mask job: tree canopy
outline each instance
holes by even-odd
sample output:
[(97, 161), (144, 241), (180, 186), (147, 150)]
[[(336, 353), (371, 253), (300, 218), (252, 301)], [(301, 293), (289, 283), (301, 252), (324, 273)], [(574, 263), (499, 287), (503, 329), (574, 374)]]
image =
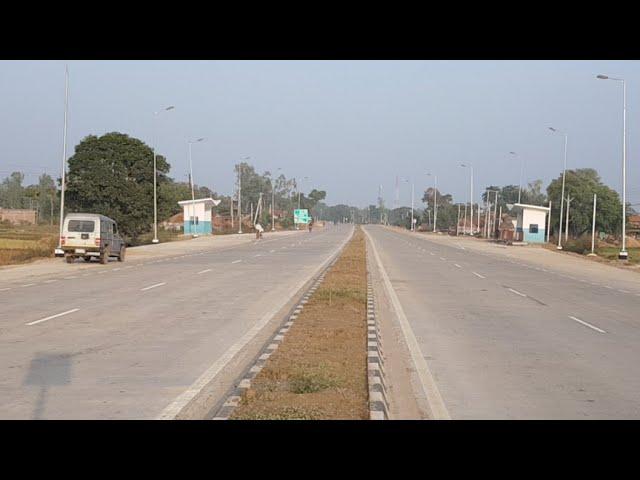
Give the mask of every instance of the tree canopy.
[[(128, 237), (135, 238), (152, 228), (153, 220), (153, 150), (140, 140), (118, 132), (112, 132), (102, 136), (88, 135), (76, 146), (75, 153), (68, 161), (67, 190), (65, 199), (70, 212), (94, 212), (103, 214), (114, 219), (118, 224), (121, 231)], [(166, 197), (166, 185), (170, 180), (167, 176), (170, 166), (163, 156), (157, 154), (158, 207), (159, 219), (174, 207), (167, 204), (174, 201)]]

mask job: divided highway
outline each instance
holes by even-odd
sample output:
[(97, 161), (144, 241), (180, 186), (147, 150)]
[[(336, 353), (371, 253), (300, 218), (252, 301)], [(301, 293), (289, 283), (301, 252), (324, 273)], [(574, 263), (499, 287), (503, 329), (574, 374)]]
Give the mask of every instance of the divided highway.
[(199, 376), (258, 324), (266, 313), (283, 308), (302, 284), (311, 277), (318, 267), (335, 253), (352, 232), (350, 225), (284, 235), (265, 235), (263, 239), (224, 248), (210, 247), (162, 257), (129, 254), (126, 263), (112, 261), (107, 265), (77, 263), (39, 269), (46, 273), (33, 277), (29, 267), (20, 267), (20, 275), (10, 271), (0, 273), (0, 419), (40, 418), (61, 419), (137, 419), (156, 418), (197, 380)]
[(372, 225), (366, 226), (417, 341), (421, 355), (425, 358), (449, 415), (454, 419), (621, 419), (640, 418), (640, 379), (636, 369), (640, 362), (640, 281), (604, 281), (595, 276), (584, 277), (572, 275), (565, 272), (463, 247), (455, 238), (431, 240), (426, 235), (410, 234)]

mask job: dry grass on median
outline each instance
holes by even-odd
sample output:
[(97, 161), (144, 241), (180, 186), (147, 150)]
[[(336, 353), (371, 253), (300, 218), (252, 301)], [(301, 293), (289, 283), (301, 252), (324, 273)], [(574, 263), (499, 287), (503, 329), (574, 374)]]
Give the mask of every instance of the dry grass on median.
[(358, 230), (336, 263), (327, 274), (324, 281), (306, 305), (278, 348), (252, 382), (252, 386), (231, 418), (236, 419), (368, 419), (366, 299), (366, 260), (364, 234)]

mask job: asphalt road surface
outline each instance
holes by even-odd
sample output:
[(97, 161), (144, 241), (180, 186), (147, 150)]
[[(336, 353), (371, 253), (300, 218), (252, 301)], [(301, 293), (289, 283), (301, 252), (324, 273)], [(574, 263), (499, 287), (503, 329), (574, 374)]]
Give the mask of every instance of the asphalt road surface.
[[(107, 265), (78, 261), (70, 266), (61, 260), (41, 267), (23, 267), (0, 274), (0, 419), (140, 419), (155, 418), (267, 313), (287, 301), (302, 282), (311, 277), (316, 269), (336, 252), (352, 231), (350, 226), (331, 226), (287, 235), (265, 233), (261, 241), (248, 241), (245, 235), (242, 243), (221, 248), (211, 246), (197, 250), (187, 249), (180, 255), (180, 241), (171, 246), (172, 255), (159, 256), (130, 254), (124, 264), (113, 260)], [(214, 245), (217, 239), (199, 240), (194, 245)]]
[[(450, 417), (458, 419), (640, 419), (640, 347), (640, 280), (628, 281), (629, 275), (621, 275), (618, 283), (610, 273), (617, 271), (607, 266), (590, 267), (592, 273), (585, 275), (520, 261), (509, 257), (466, 248), (456, 238), (429, 240), (427, 235), (403, 233), (378, 226), (366, 226), (419, 345), (420, 353), (425, 358)], [(597, 268), (604, 269), (608, 275), (597, 276)]]

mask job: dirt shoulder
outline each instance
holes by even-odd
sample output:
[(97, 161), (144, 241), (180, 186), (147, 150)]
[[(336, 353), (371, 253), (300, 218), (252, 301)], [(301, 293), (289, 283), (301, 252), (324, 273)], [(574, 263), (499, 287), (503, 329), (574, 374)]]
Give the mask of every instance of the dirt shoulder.
[(367, 277), (365, 237), (359, 228), (336, 262), (327, 273), (324, 281), (310, 298), (278, 348), (271, 356), (253, 382), (231, 419), (369, 419), (367, 372), (367, 326), (366, 321)]

